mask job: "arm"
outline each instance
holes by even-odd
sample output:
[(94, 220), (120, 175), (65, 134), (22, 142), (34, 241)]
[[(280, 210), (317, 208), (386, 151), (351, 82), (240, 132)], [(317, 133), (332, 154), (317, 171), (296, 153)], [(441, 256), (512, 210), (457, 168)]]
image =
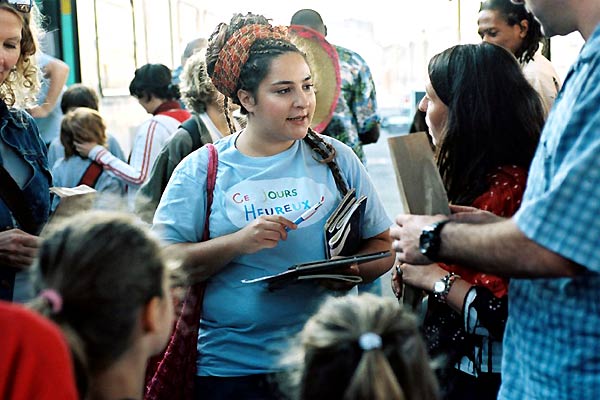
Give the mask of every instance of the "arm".
[(138, 169), (114, 156), (108, 149), (93, 142), (75, 142), (75, 146), (78, 153), (83, 157), (87, 157), (99, 163), (104, 169), (104, 170), (112, 172), (117, 178), (131, 186), (138, 186), (145, 181), (146, 175), (143, 171)]
[(274, 248), (280, 240), (286, 240), (288, 232), (284, 228), (295, 229), (297, 226), (287, 219), (280, 216), (262, 216), (240, 230), (231, 234), (221, 236), (204, 242), (194, 243), (181, 243), (170, 246), (168, 250), (178, 254), (183, 254), (183, 267), (189, 273), (194, 281), (202, 281), (219, 272), (235, 258), (245, 254), (251, 254), (267, 248)]
[(31, 109), (30, 114), (36, 118), (43, 118), (48, 116), (49, 114), (55, 107), (68, 78), (70, 67), (65, 63), (58, 59), (52, 59), (45, 67), (43, 71), (45, 76), (49, 82), (48, 94), (44, 100), (44, 103)]
[[(581, 266), (539, 245), (525, 236), (512, 219), (501, 219), (495, 222), (474, 224), (450, 222), (442, 228), (439, 258), (446, 262), (459, 264), (495, 275), (526, 278), (543, 277), (562, 277), (573, 276), (582, 271)], [(397, 252), (397, 260), (414, 264), (428, 264), (432, 262), (419, 252), (419, 237), (424, 226), (446, 218), (442, 216), (416, 216), (404, 214), (396, 217), (396, 224), (391, 230), (391, 235), (394, 240), (393, 247)]]
[[(359, 274), (363, 279), (364, 282), (370, 282), (376, 279), (390, 269), (394, 262), (395, 255), (392, 251), (390, 256), (385, 258), (373, 261), (359, 265)], [(363, 254), (389, 250), (391, 246), (391, 238), (389, 234), (389, 230), (387, 230), (374, 237), (367, 239), (358, 254)]]

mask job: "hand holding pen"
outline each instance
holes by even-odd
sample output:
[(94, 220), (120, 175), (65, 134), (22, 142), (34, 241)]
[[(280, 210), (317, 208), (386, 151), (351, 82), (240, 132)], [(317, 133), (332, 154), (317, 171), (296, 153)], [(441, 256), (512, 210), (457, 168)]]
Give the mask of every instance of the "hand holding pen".
[[(292, 222), (297, 225), (298, 225), (309, 218), (314, 215), (319, 208), (324, 204), (324, 196), (322, 196), (318, 203), (317, 203), (311, 207), (301, 215)], [(291, 228), (285, 227), (285, 230), (289, 232)]]

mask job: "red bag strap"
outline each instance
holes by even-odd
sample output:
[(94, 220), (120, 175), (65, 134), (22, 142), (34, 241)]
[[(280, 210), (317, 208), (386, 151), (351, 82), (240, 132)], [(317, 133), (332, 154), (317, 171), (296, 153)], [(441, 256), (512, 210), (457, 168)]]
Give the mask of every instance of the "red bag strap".
[[(155, 371), (146, 371), (152, 377), (147, 384), (144, 400), (160, 400), (164, 399), (177, 400), (190, 400), (193, 396), (194, 384), (196, 373), (197, 345), (199, 327), (205, 287), (205, 282), (193, 284), (186, 292), (181, 313), (178, 319), (174, 330), (163, 356), (157, 366), (149, 364), (149, 369), (156, 367)], [(207, 190), (207, 204), (202, 242), (209, 239), (209, 219), (216, 179), (218, 162), (218, 153), (213, 144), (205, 144), (208, 151)]]
[(86, 170), (78, 184), (79, 185), (84, 184), (92, 188), (94, 188), (99, 178), (103, 171), (103, 167), (98, 163), (93, 160)]
[(202, 241), (205, 241), (209, 239), (209, 220), (213, 199), (214, 190), (216, 182), (217, 169), (218, 163), (218, 153), (215, 146), (208, 142), (205, 146), (208, 151), (208, 160), (207, 183), (207, 206), (205, 216), (205, 221), (203, 234)]

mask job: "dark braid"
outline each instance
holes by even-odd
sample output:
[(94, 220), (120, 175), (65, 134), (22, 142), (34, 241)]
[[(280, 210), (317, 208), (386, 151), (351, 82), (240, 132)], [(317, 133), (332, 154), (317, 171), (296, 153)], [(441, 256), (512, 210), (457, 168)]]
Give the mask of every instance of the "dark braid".
[(345, 196), (348, 191), (348, 188), (345, 182), (340, 169), (335, 160), (336, 153), (335, 148), (321, 138), (316, 132), (309, 128), (307, 135), (304, 138), (304, 140), (318, 156), (318, 158), (313, 155), (313, 158), (320, 163), (326, 163), (331, 170), (337, 187), (341, 194)]
[(229, 105), (229, 101), (227, 96), (224, 96), (224, 105), (223, 110), (230, 133), (231, 134), (235, 133), (235, 128), (231, 119), (231, 115)]

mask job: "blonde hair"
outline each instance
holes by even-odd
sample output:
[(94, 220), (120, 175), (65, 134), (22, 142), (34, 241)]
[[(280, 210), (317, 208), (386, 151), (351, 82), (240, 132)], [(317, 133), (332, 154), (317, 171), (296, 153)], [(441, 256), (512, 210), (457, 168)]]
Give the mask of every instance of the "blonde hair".
[(107, 143), (106, 126), (102, 117), (97, 111), (86, 107), (79, 107), (68, 112), (63, 118), (61, 124), (60, 140), (64, 147), (65, 151), (65, 159), (77, 154), (74, 143), (75, 141), (82, 142), (88, 142), (93, 141), (104, 147)]
[(20, 48), (21, 52), (15, 68), (9, 74), (5, 80), (0, 86), (0, 98), (10, 107), (14, 106), (19, 107), (29, 107), (35, 105), (35, 101), (40, 85), (38, 70), (34, 56), (39, 46), (37, 38), (40, 33), (39, 23), (40, 19), (39, 10), (33, 1), (33, 6), (30, 13), (22, 13), (17, 11), (11, 6), (5, 3), (0, 3), (0, 9), (11, 13), (19, 18), (22, 24)]
[[(349, 400), (367, 399), (376, 400), (432, 400), (438, 398), (438, 385), (430, 364), (425, 345), (420, 335), (414, 315), (400, 306), (395, 299), (380, 297), (368, 294), (328, 299), (315, 315), (309, 319), (299, 336), (304, 361), (301, 373), (299, 393), (301, 399), (335, 398)], [(363, 349), (358, 343), (364, 333), (371, 333), (381, 337), (381, 346), (371, 349)]]

